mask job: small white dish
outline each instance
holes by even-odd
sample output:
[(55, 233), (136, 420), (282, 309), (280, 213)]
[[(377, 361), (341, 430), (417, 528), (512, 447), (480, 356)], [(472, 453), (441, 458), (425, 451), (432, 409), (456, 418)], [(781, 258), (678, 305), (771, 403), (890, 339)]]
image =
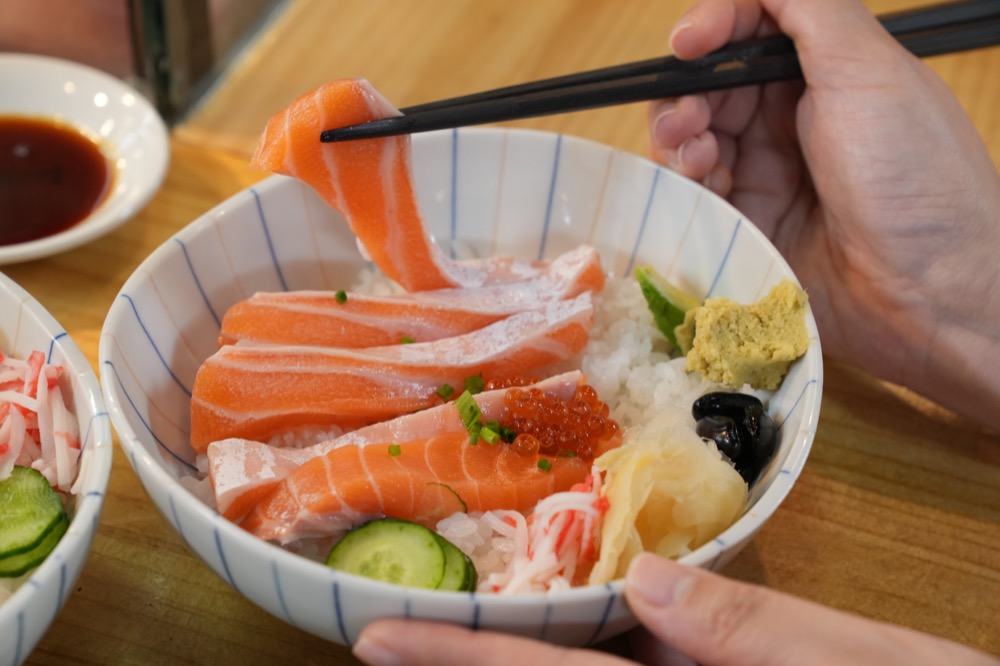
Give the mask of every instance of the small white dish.
[(55, 58), (25, 54), (3, 53), (0, 57), (0, 116), (14, 116), (52, 120), (79, 130), (96, 142), (115, 170), (113, 185), (105, 199), (87, 218), (59, 233), (32, 241), (0, 246), (0, 264), (16, 263), (49, 256), (82, 245), (118, 227), (141, 209), (161, 186), (169, 160), (169, 140), (165, 123), (154, 108), (139, 92), (115, 77), (87, 66)]

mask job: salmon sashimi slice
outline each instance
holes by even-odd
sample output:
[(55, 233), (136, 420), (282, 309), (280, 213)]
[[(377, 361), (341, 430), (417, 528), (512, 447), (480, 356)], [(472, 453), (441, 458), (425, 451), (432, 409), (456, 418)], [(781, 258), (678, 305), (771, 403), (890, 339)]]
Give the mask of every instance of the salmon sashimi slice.
[(437, 392), (442, 385), (462, 386), (466, 378), (480, 374), (486, 381), (518, 377), (578, 354), (586, 344), (594, 313), (590, 291), (574, 298), (550, 304), (541, 309), (519, 313), (471, 333), (431, 342), (353, 349), (307, 346), (235, 344), (222, 347), (200, 366), (192, 388), (190, 434), (192, 449), (202, 454), (211, 442), (234, 437), (265, 441), (275, 434), (308, 426), (320, 428), (331, 425), (353, 428), (434, 406), (442, 401)]
[(246, 530), (262, 538), (285, 544), (304, 538), (334, 536), (374, 517), (387, 516), (418, 522), (432, 528), (440, 520), (459, 511), (515, 510), (528, 513), (540, 499), (582, 483), (591, 471), (590, 463), (578, 458), (548, 458), (543, 470), (538, 454), (526, 454), (507, 444), (470, 444), (468, 432), (453, 432), (426, 439), (398, 443), (395, 447), (344, 445), (302, 465), (255, 505), (240, 523)]
[(328, 82), (300, 96), (270, 119), (257, 144), (251, 163), (254, 167), (295, 177), (311, 187), (331, 207), (341, 212), (368, 256), (389, 277), (410, 291), (459, 287), (474, 287), (531, 278), (544, 268), (544, 262), (523, 262), (504, 257), (462, 262), (449, 260), (427, 232), (419, 207), (413, 181), (409, 136), (402, 136), (335, 143), (320, 143), (319, 136), (323, 130), (399, 115), (399, 111), (363, 79), (347, 79)]
[[(274, 487), (301, 465), (334, 449), (346, 445), (362, 446), (429, 438), (449, 432), (468, 432), (454, 403), (448, 403), (374, 424), (316, 444), (299, 448), (275, 446), (252, 440), (231, 438), (211, 443), (207, 449), (209, 471), (218, 511), (228, 519), (236, 521)], [(582, 373), (574, 370), (545, 379), (530, 385), (566, 401), (572, 399), (577, 388), (583, 381)], [(477, 394), (474, 399), (482, 412), (484, 421), (501, 419), (507, 389), (494, 389)]]
[(397, 344), (404, 340), (421, 342), (456, 336), (479, 329), (518, 312), (537, 309), (555, 301), (573, 297), (592, 288), (603, 279), (598, 255), (590, 246), (583, 246), (560, 256), (546, 266), (541, 276), (534, 279), (469, 289), (446, 289), (380, 296), (352, 293), (339, 294), (327, 291), (260, 292), (230, 307), (223, 318), (219, 341), (221, 345), (245, 341), (270, 344), (315, 345), (356, 348)]

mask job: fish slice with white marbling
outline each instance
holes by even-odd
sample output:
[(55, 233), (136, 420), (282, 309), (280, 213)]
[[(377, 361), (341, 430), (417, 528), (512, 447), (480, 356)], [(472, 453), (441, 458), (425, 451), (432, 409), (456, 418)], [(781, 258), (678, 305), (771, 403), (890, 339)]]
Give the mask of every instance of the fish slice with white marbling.
[[(316, 444), (299, 448), (278, 446), (240, 438), (230, 438), (209, 444), (207, 451), (210, 477), (218, 511), (230, 520), (238, 520), (259, 500), (296, 469), (310, 460), (340, 446), (382, 444), (428, 438), (448, 432), (468, 432), (454, 404), (450, 402), (424, 410), (367, 426)], [(583, 381), (582, 373), (574, 370), (547, 378), (528, 386), (569, 401)], [(484, 421), (501, 419), (507, 389), (494, 389), (477, 394), (474, 398), (482, 413)]]

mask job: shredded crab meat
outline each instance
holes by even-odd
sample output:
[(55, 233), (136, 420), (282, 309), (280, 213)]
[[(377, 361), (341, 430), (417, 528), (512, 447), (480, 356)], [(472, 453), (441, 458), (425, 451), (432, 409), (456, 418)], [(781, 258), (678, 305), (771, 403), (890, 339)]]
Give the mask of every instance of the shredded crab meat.
[(65, 403), (59, 383), (63, 368), (46, 363), (43, 352), (35, 351), (26, 359), (16, 359), (0, 354), (0, 481), (9, 477), (15, 465), (31, 467), (40, 471), (53, 487), (62, 492), (70, 493), (79, 468), (80, 448), (78, 425)]
[(607, 500), (600, 495), (601, 477), (596, 467), (585, 481), (568, 491), (556, 493), (539, 501), (528, 519), (516, 512), (491, 512), (483, 515), (496, 532), (512, 537), (514, 553), (504, 571), (489, 574), (479, 588), (501, 594), (519, 594), (529, 592), (545, 592), (569, 589), (585, 575), (594, 561), (600, 518), (607, 509)]

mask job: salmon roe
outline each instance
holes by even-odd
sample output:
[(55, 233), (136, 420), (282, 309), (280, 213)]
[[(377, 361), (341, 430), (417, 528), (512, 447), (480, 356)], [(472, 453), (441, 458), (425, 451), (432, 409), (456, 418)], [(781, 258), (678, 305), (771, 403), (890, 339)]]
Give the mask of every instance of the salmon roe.
[[(588, 461), (592, 460), (601, 443), (616, 436), (619, 429), (618, 423), (610, 417), (608, 405), (600, 400), (595, 389), (588, 385), (579, 385), (572, 400), (567, 401), (536, 388), (522, 388), (527, 382), (511, 386), (504, 397), (504, 411), (499, 423), (517, 433), (512, 444), (516, 450), (527, 455), (548, 455), (568, 457), (574, 456)], [(508, 388), (506, 385), (493, 388)]]

